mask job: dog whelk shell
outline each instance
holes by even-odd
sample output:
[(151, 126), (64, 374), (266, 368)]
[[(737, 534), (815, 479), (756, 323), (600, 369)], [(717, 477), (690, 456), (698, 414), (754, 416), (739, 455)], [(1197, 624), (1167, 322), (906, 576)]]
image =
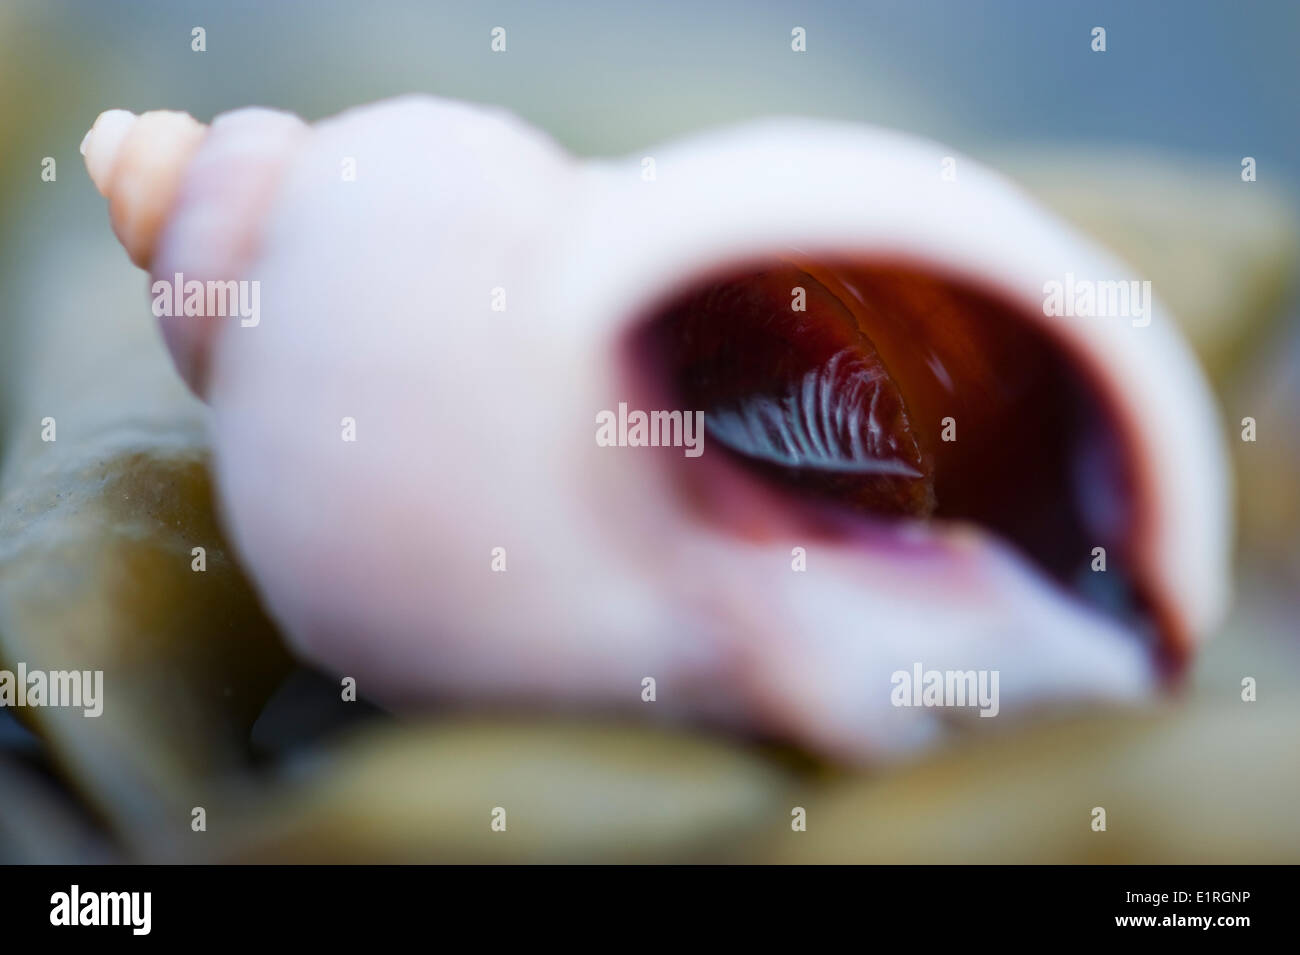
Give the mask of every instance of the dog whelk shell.
[[(578, 162), (518, 120), (493, 110), (413, 96), (357, 109), (309, 128), (282, 114), (246, 110), (219, 118), (192, 154), (184, 137), (136, 125), (87, 137), (86, 158), (125, 245), (158, 276), (260, 282), (267, 318), (252, 329), (223, 317), (179, 316), (160, 320), (182, 375), (210, 402), (217, 477), (232, 536), (269, 607), (299, 649), (395, 707), (445, 700), (607, 705), (722, 722), (859, 760), (913, 747), (971, 709), (896, 706), (890, 677), (914, 668), (999, 672), (1002, 715), (1058, 700), (1141, 700), (1181, 666), (1224, 609), (1227, 595), (1228, 482), (1214, 408), (1201, 375), (1157, 300), (1142, 299), (1139, 316), (1045, 314), (1050, 282), (1113, 283), (1137, 278), (979, 165), (960, 157), (956, 182), (938, 175), (947, 149), (892, 132), (817, 121), (771, 120), (654, 149), (657, 176), (643, 179), (641, 160)], [(594, 416), (621, 403), (653, 410), (705, 405), (710, 454), (602, 448), (591, 437)], [(134, 164), (170, 154), (166, 224), (133, 212)]]

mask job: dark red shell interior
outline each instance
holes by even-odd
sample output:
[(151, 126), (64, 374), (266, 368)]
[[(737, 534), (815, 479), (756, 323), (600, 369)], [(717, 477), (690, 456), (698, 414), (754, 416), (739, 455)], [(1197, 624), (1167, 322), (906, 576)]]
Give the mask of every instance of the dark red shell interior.
[[(725, 449), (732, 466), (783, 490), (792, 508), (811, 503), (872, 521), (908, 520), (970, 522), (992, 531), (1033, 560), (1051, 579), (1124, 621), (1151, 646), (1166, 669), (1178, 669), (1185, 657), (1185, 641), (1168, 626), (1147, 578), (1143, 548), (1150, 513), (1135, 444), (1118, 402), (1091, 367), (1043, 319), (978, 284), (911, 263), (856, 257), (811, 258), (799, 255), (742, 265), (692, 282), (658, 304), (635, 331), (631, 348), (640, 369), (670, 408), (702, 409), (708, 438)], [(1096, 547), (1106, 548), (1106, 571), (1093, 571)]]

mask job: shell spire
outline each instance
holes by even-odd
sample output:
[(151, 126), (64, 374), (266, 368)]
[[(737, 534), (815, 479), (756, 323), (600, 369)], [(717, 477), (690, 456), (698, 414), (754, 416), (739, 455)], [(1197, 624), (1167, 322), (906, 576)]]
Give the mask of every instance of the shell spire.
[(138, 115), (116, 108), (100, 114), (80, 145), (89, 175), (100, 193), (108, 199), (111, 226), (135, 265), (148, 269), (151, 264), (159, 235), (168, 217), (187, 166), (208, 128), (183, 111), (151, 111)]

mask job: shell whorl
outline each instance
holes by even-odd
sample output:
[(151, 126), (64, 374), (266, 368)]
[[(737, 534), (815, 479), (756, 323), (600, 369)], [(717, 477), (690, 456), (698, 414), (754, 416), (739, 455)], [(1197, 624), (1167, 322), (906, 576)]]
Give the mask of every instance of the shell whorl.
[[(240, 273), (254, 252), (267, 206), (282, 174), (308, 129), (304, 122), (292, 114), (260, 108), (246, 108), (222, 114), (205, 126), (182, 112), (156, 111), (137, 116), (123, 110), (110, 110), (99, 117), (81, 145), (88, 171), (99, 191), (108, 198), (112, 228), (136, 265), (169, 280), (178, 272), (203, 280), (231, 279)], [(210, 351), (220, 325), (200, 317), (170, 316), (160, 326), (178, 371), (197, 395), (204, 395)]]
[(159, 236), (169, 216), (187, 165), (209, 128), (186, 113), (174, 111), (150, 111), (137, 116), (128, 111), (113, 109), (100, 114), (80, 146), (90, 177), (102, 195), (108, 199), (111, 226), (135, 265), (149, 269)]

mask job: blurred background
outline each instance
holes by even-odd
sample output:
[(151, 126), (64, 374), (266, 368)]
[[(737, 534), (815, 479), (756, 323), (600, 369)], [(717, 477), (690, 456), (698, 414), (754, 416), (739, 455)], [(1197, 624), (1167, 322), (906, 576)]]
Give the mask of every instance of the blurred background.
[[(1287, 0), (1232, 2), (677, 2), (180, 2), (4, 0), (0, 19), (0, 667), (99, 661), (124, 699), (97, 722), (51, 710), (0, 711), (0, 861), (215, 860), (582, 860), (1300, 862), (1300, 626), (1300, 317), (1296, 295), (1300, 174), (1300, 6)], [(846, 771), (797, 754), (718, 737), (581, 721), (441, 720), (400, 724), (363, 703), (342, 706), (334, 681), (293, 665), (230, 556), (214, 552), (203, 588), (174, 555), (215, 530), (200, 409), (175, 378), (148, 316), (145, 276), (128, 265), (77, 155), (80, 139), (101, 109), (183, 108), (205, 121), (230, 107), (267, 104), (314, 118), (411, 90), (508, 106), (579, 154), (624, 153), (705, 127), (770, 114), (826, 115), (932, 136), (1001, 170), (1133, 263), (1185, 326), (1218, 392), (1235, 468), (1239, 535), (1236, 608), (1178, 696), (1144, 712), (1059, 714), (875, 771)], [(482, 807), (528, 804), (531, 836), (492, 842)], [(60, 420), (57, 449), (38, 440), (44, 416)], [(1106, 834), (1089, 831), (1089, 811), (1100, 804), (1111, 818)], [(809, 831), (791, 836), (792, 806), (808, 808)], [(490, 30), (507, 28), (507, 53), (490, 53)], [(1242, 417), (1258, 420), (1257, 442), (1239, 441)], [(790, 52), (792, 27), (807, 30), (807, 53)], [(1258, 701), (1242, 703), (1241, 680), (1257, 679)], [(1107, 29), (1106, 53), (1090, 50), (1094, 26)], [(191, 50), (192, 28), (206, 30), (206, 53)], [(1256, 159), (1257, 182), (1241, 181), (1245, 156)]]

